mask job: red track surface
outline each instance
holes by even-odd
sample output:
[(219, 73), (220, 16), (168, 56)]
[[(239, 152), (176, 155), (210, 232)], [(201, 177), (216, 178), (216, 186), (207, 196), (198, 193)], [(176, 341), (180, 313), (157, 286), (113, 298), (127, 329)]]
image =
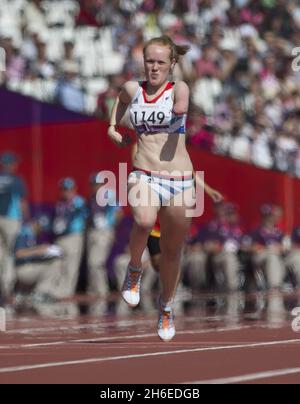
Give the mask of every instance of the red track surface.
[[(61, 383), (130, 384), (215, 382), (220, 383), (300, 383), (300, 333), (292, 332), (290, 319), (278, 312), (273, 312), (273, 318), (267, 312), (256, 321), (245, 321), (245, 316), (226, 313), (209, 315), (200, 306), (176, 317), (177, 336), (171, 343), (162, 343), (156, 335), (156, 313), (152, 308), (147, 314), (141, 311), (127, 312), (121, 311), (114, 315), (94, 314), (78, 315), (76, 303), (65, 303), (43, 308), (38, 315), (8, 315), (7, 331), (0, 333), (0, 384), (13, 383)], [(94, 312), (101, 311), (102, 302)]]

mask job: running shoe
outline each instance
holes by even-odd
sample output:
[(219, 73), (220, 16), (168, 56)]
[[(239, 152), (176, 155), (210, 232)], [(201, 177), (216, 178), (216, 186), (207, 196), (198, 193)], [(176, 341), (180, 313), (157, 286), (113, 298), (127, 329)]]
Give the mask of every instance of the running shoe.
[(134, 307), (138, 305), (140, 301), (140, 287), (142, 274), (142, 270), (133, 270), (129, 265), (127, 271), (126, 275), (122, 289), (122, 296), (125, 301), (130, 307)]
[(172, 340), (175, 335), (175, 329), (174, 322), (173, 311), (171, 307), (164, 307), (160, 306), (160, 310), (159, 315), (157, 330), (158, 335), (162, 340), (166, 342)]

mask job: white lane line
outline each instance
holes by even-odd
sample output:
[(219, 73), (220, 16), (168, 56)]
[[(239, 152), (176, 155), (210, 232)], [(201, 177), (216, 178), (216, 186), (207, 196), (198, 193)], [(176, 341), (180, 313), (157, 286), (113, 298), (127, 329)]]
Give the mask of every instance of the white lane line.
[(89, 323), (77, 325), (62, 326), (44, 327), (34, 328), (6, 330), (6, 334), (32, 334), (38, 332), (44, 333), (62, 331), (70, 331), (75, 330), (73, 331), (84, 329), (104, 329), (108, 326), (113, 325), (117, 327), (126, 327), (138, 324), (149, 324), (149, 320), (141, 320), (138, 319), (134, 320), (124, 320), (108, 322), (101, 324), (98, 322), (93, 324)]
[(69, 361), (54, 362), (44, 363), (33, 365), (21, 365), (17, 366), (0, 368), (0, 373), (8, 373), (47, 368), (66, 366), (85, 364), (107, 362), (113, 361), (133, 359), (164, 356), (178, 354), (215, 351), (230, 350), (245, 349), (267, 347), (282, 345), (287, 345), (291, 344), (300, 343), (300, 339), (294, 339), (292, 340), (287, 340), (257, 343), (250, 344), (230, 345), (215, 347), (198, 348), (188, 349), (169, 351), (155, 352), (151, 353), (117, 356), (85, 359)]
[(224, 378), (215, 379), (199, 381), (187, 382), (183, 384), (229, 384), (240, 383), (259, 380), (263, 379), (274, 378), (282, 376), (286, 376), (294, 374), (300, 373), (300, 368), (290, 368), (288, 369), (283, 369), (271, 371), (260, 372), (256, 373)]
[[(19, 344), (8, 344), (0, 345), (0, 350), (28, 348), (35, 348), (55, 346), (64, 345), (70, 343), (84, 343), (103, 342), (107, 342), (119, 340), (121, 342), (124, 340), (139, 339), (158, 336), (156, 333), (143, 333), (145, 334), (129, 335), (121, 335), (110, 337), (109, 336), (96, 338), (77, 339), (73, 339), (69, 340), (65, 339), (62, 341), (47, 342), (43, 343)], [(210, 329), (191, 330), (179, 331), (176, 332), (177, 335), (184, 335), (205, 334), (244, 330), (247, 329), (252, 328), (252, 326), (234, 326), (232, 327), (226, 327)]]

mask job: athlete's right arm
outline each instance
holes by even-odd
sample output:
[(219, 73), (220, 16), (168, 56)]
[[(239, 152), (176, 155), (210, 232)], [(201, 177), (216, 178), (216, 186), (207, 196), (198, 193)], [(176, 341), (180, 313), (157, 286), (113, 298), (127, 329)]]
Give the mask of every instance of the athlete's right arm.
[(110, 124), (108, 130), (108, 136), (116, 145), (120, 147), (124, 147), (131, 143), (131, 139), (130, 139), (129, 135), (122, 136), (117, 129), (117, 125), (119, 125), (126, 112), (127, 108), (135, 94), (137, 87), (138, 83), (129, 81), (124, 84), (122, 89), (116, 99), (113, 107), (110, 120)]

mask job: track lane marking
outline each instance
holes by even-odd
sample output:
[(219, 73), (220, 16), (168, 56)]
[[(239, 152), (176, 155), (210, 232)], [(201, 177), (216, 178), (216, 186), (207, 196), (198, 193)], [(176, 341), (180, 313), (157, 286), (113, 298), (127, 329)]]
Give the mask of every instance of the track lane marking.
[[(59, 341), (40, 343), (18, 344), (8, 344), (0, 345), (0, 350), (12, 349), (35, 348), (54, 346), (64, 345), (70, 343), (87, 343), (107, 341), (109, 343), (110, 341), (123, 340), (139, 339), (151, 337), (155, 337), (158, 335), (155, 333), (143, 333), (145, 334), (129, 335), (122, 335), (110, 337), (109, 336), (105, 336), (97, 338), (74, 339)], [(208, 329), (177, 331), (175, 335), (186, 335), (201, 334), (205, 334), (235, 331), (239, 331), (247, 329), (254, 328), (251, 326), (235, 326), (231, 327), (221, 327), (212, 329)]]
[(68, 361), (54, 362), (44, 363), (32, 365), (23, 365), (8, 367), (0, 368), (0, 373), (9, 373), (32, 370), (66, 366), (106, 362), (122, 360), (136, 359), (154, 357), (165, 356), (179, 354), (202, 352), (218, 351), (227, 350), (248, 349), (255, 348), (276, 346), (281, 345), (288, 345), (298, 343), (300, 344), (300, 339), (293, 339), (291, 340), (287, 340), (277, 341), (258, 343), (234, 345), (227, 345), (216, 347), (212, 347), (188, 349), (176, 350), (170, 351), (154, 352), (142, 354), (137, 354), (129, 355), (94, 358), (85, 359)]
[(238, 376), (222, 378), (207, 380), (187, 382), (183, 384), (232, 384), (253, 381), (270, 378), (274, 378), (282, 376), (286, 376), (295, 374), (300, 373), (300, 367), (298, 368), (292, 368), (275, 370), (271, 371), (260, 372)]

